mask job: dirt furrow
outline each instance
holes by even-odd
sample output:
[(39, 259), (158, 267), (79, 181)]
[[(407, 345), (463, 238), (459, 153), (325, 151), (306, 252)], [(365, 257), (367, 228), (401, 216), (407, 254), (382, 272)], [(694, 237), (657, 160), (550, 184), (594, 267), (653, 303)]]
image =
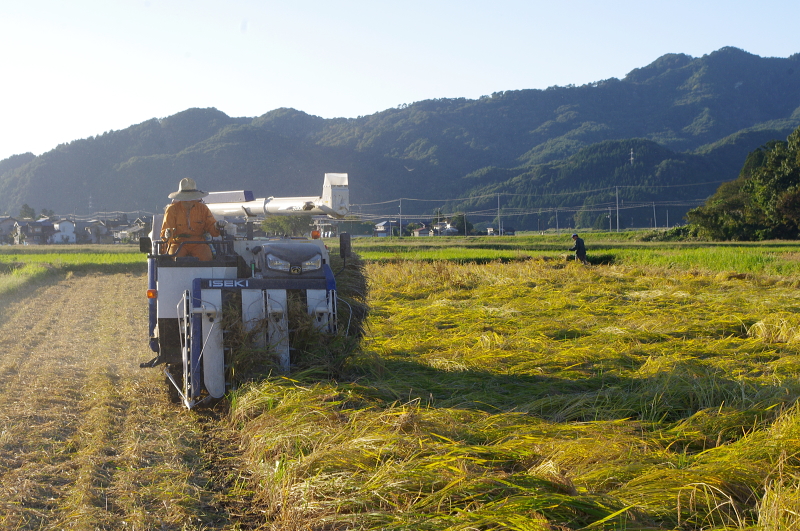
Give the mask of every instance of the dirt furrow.
[(143, 294), (145, 279), (139, 275), (77, 275), (42, 287), (20, 301), (3, 306), (0, 338), (0, 529), (224, 529), (226, 519), (214, 511), (213, 494), (204, 487), (210, 483), (202, 458), (202, 434), (196, 417), (168, 402), (160, 371), (138, 368), (151, 354), (146, 345), (146, 304)]

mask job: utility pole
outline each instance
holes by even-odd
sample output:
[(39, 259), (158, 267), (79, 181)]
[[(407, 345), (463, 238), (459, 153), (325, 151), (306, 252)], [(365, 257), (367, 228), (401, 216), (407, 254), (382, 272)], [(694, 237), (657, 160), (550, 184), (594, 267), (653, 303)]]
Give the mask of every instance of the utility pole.
[(657, 228), (656, 215), (655, 205), (653, 201), (653, 228), (655, 229)]
[(616, 197), (616, 231), (618, 232), (620, 231), (619, 222), (619, 202), (618, 187), (619, 186), (615, 187)]
[(503, 235), (501, 220), (500, 215), (500, 195), (498, 192), (497, 199), (497, 204), (498, 204), (497, 208), (498, 214), (497, 213), (498, 225), (498, 235)]
[(399, 237), (402, 238), (402, 198), (400, 198), (399, 203)]

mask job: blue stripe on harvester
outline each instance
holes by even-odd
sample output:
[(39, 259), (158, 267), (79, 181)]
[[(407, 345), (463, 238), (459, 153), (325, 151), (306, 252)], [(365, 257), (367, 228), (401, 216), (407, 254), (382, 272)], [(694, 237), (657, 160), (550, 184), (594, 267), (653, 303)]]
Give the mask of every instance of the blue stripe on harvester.
[(334, 275), (329, 265), (326, 262), (323, 266), (323, 270), (325, 274), (326, 282), (326, 289), (330, 292), (336, 290), (336, 283)]
[[(198, 397), (203, 387), (202, 382), (202, 369), (200, 359), (203, 345), (202, 326), (202, 313), (198, 313), (192, 312), (191, 319), (192, 334), (190, 358), (191, 362), (191, 377), (190, 381), (191, 385), (191, 398)], [(201, 294), (201, 283), (199, 278), (194, 278), (192, 285), (192, 308), (195, 309), (202, 307)]]

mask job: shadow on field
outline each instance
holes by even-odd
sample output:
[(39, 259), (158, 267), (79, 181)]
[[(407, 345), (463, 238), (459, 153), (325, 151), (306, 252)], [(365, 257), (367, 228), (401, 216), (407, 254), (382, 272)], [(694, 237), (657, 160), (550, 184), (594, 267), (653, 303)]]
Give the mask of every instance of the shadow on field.
[(616, 262), (616, 258), (614, 254), (607, 253), (605, 254), (593, 254), (587, 255), (588, 262), (592, 265), (612, 265)]
[[(711, 367), (697, 362), (676, 364), (672, 367), (640, 378), (616, 376), (607, 372), (574, 379), (540, 375), (506, 375), (474, 370), (446, 371), (411, 361), (393, 359), (381, 361), (381, 374), (376, 381), (359, 383), (381, 389), (385, 401), (416, 400), (430, 407), (474, 409), (493, 413), (511, 411), (537, 416), (554, 422), (579, 422), (630, 419), (652, 422), (679, 422), (708, 410), (732, 409), (739, 412), (734, 421), (735, 425), (725, 427), (740, 436), (768, 416), (773, 417), (781, 407), (767, 414), (767, 408), (776, 404), (790, 404), (797, 398), (800, 387), (793, 383), (782, 387), (730, 379)], [(712, 437), (722, 437), (720, 429), (718, 425)]]
[[(608, 253), (600, 254), (594, 253), (596, 254), (588, 253), (587, 256), (587, 260), (590, 265), (612, 265), (616, 263), (616, 255)], [(575, 261), (574, 255), (567, 255), (566, 260), (569, 261)]]

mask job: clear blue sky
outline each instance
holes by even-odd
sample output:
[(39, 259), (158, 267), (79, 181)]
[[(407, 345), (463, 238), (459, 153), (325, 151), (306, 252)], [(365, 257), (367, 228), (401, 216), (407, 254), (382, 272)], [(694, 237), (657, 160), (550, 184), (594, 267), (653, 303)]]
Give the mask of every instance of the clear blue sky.
[(0, 124), (0, 159), (30, 151), (37, 155), (64, 143), (180, 112), (191, 107), (215, 107), (231, 116), (256, 117), (279, 107), (291, 107), (322, 117), (355, 117), (426, 99), (457, 97), (476, 98), (499, 91), (585, 83), (625, 75), (667, 53), (685, 53), (697, 58), (728, 45), (762, 56), (785, 57), (800, 52), (800, 3), (723, 0), (574, 0), (567, 2), (524, 0), (396, 0), (11, 0), (0, 3), (0, 54), (2, 109)]

